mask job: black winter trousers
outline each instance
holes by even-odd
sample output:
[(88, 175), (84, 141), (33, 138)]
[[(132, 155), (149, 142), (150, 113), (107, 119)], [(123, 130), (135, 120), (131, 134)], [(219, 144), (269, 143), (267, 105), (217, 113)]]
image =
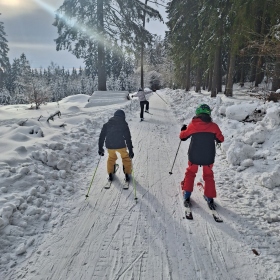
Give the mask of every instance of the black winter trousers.
[(147, 110), (148, 112), (149, 108), (149, 103), (146, 99), (146, 101), (140, 101), (140, 106), (141, 110), (140, 114), (140, 118), (143, 118), (144, 111), (144, 106), (146, 105), (146, 109), (145, 110)]

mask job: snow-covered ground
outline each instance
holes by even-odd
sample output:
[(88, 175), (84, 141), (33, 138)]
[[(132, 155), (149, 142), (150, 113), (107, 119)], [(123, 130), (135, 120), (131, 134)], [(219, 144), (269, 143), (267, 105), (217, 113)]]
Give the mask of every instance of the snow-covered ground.
[[(139, 122), (139, 104), (137, 99), (116, 102), (107, 96), (102, 100), (88, 102), (90, 96), (80, 95), (68, 97), (58, 103), (50, 103), (38, 110), (30, 110), (28, 105), (0, 106), (0, 217), (0, 279), (173, 279), (280, 279), (279, 225), (280, 219), (279, 198), (280, 176), (280, 103), (265, 103), (258, 99), (250, 97), (243, 91), (236, 89), (232, 99), (220, 94), (215, 98), (210, 98), (208, 92), (198, 93), (166, 89), (150, 94), (150, 114), (145, 114), (145, 122)], [(204, 103), (211, 105), (213, 119), (220, 127), (226, 139), (218, 151), (214, 168), (217, 191), (217, 209), (224, 221), (220, 224), (215, 222), (199, 190), (195, 188), (192, 196), (194, 221), (184, 220), (180, 183), (184, 176), (187, 160), (188, 141), (181, 143), (171, 175), (169, 174), (180, 142), (179, 135), (181, 125), (190, 121), (198, 105)], [(134, 180), (128, 190), (122, 190), (123, 174), (120, 168), (110, 190), (103, 189), (106, 182), (106, 157), (98, 157), (98, 138), (102, 126), (118, 108), (124, 109), (131, 132), (135, 156), (133, 160)], [(96, 171), (88, 199), (84, 199)], [(46, 120), (53, 114), (55, 120)], [(62, 116), (55, 115), (59, 110)]]

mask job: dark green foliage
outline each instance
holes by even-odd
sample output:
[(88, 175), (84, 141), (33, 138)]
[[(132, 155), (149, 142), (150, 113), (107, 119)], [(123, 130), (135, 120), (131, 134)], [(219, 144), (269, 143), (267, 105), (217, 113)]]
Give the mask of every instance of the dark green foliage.
[[(168, 2), (168, 20), (167, 24), (169, 29), (167, 39), (169, 45), (169, 49), (175, 65), (175, 73), (177, 82), (181, 87), (185, 87), (186, 76), (195, 77), (191, 84), (194, 84), (201, 79), (206, 81), (212, 90), (212, 96), (221, 91), (221, 85), (222, 77), (227, 76), (223, 80), (230, 96), (232, 90), (232, 80), (237, 81), (243, 84), (250, 79), (257, 87), (266, 75), (267, 80), (269, 75), (276, 81), (279, 71), (277, 67), (278, 62), (277, 57), (280, 56), (280, 38), (275, 34), (279, 34), (279, 24), (280, 2), (276, 0), (202, 0), (198, 1), (184, 0), (174, 0)], [(274, 63), (274, 71), (271, 72), (271, 64)], [(188, 71), (188, 65), (192, 66)]]

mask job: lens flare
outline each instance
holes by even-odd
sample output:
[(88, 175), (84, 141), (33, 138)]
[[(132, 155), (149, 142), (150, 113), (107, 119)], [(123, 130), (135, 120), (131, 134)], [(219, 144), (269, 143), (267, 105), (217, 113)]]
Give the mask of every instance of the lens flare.
[[(58, 15), (70, 26), (71, 26), (76, 29), (80, 32), (84, 34), (88, 37), (95, 40), (100, 40), (104, 41), (105, 37), (98, 35), (98, 33), (92, 28), (88, 28), (86, 25), (79, 23), (72, 18), (70, 18), (66, 16)], [(54, 16), (56, 15), (56, 12), (57, 8), (47, 3), (45, 2), (47, 1), (37, 0), (32, 0), (35, 2), (43, 8)]]
[(12, 7), (20, 6), (20, 0), (1, 0), (1, 4), (7, 6), (14, 6)]
[[(96, 29), (97, 28), (90, 27), (90, 28), (84, 24), (78, 22), (74, 19), (66, 16), (62, 16), (61, 13), (59, 16), (70, 26), (74, 28), (87, 37), (92, 40), (101, 42), (109, 49), (114, 52), (118, 53), (119, 51), (114, 49), (114, 47), (110, 44), (112, 43), (106, 43), (107, 39), (106, 36), (99, 35)], [(35, 2), (55, 17), (57, 8), (59, 7), (55, 7), (52, 5), (48, 4), (46, 0), (31, 0)]]

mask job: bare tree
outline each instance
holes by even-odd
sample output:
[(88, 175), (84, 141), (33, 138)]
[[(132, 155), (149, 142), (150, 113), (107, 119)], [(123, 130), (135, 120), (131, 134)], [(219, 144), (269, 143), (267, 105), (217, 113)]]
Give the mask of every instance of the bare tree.
[(33, 78), (31, 81), (28, 91), (28, 95), (27, 93), (29, 103), (31, 104), (31, 108), (33, 108), (33, 104), (35, 104), (35, 109), (39, 109), (40, 107), (40, 105), (45, 104), (51, 100), (51, 93), (50, 89), (46, 84), (44, 81), (42, 81)]

